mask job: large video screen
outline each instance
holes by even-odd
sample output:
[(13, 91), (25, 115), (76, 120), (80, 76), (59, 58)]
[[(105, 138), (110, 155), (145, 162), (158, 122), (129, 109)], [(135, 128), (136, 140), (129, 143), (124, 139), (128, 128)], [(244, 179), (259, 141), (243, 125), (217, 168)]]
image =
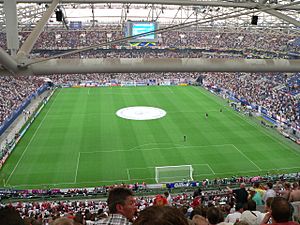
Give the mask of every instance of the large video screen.
[[(127, 21), (125, 27), (125, 35), (126, 37), (133, 36), (157, 30), (158, 28), (158, 26), (156, 22), (143, 22)], [(153, 33), (143, 36), (137, 37), (130, 39), (130, 42), (156, 42), (157, 40), (157, 34), (154, 32)]]

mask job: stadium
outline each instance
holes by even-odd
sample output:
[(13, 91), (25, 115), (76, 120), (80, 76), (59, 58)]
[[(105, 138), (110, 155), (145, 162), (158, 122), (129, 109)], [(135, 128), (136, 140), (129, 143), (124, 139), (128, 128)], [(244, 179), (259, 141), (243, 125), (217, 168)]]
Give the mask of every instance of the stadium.
[[(298, 193), (300, 165), (300, 70), (299, 1), (169, 1), (91, 0), (87, 1), (69, 0), (0, 0), (0, 199), (3, 206), (7, 203), (13, 204), (23, 218), (33, 218), (41, 224), (47, 224), (58, 216), (53, 212), (67, 215), (67, 208), (73, 206), (68, 213), (74, 215), (80, 213), (87, 217), (86, 209), (95, 216), (90, 223), (79, 220), (79, 224), (97, 224), (100, 214), (108, 210), (104, 199), (111, 188), (123, 186), (133, 190), (138, 196), (137, 206), (140, 211), (152, 205), (156, 194), (168, 191), (173, 196), (168, 198), (171, 206), (195, 208), (196, 191), (202, 189), (201, 199), (203, 206), (216, 205), (226, 212), (224, 205), (229, 204), (234, 196), (237, 204), (237, 196), (227, 190), (226, 186), (236, 187), (244, 183), (250, 187), (260, 182), (263, 194), (269, 190), (262, 186), (272, 181), (277, 196), (282, 196), (292, 201), (289, 193)], [(294, 204), (296, 221), (300, 204)], [(65, 202), (55, 203), (50, 200), (64, 198)], [(36, 202), (23, 203), (34, 197)], [(43, 210), (36, 209), (47, 208), (48, 217)], [(291, 185), (289, 189), (284, 188), (287, 182)], [(34, 214), (26, 212), (28, 207)]]

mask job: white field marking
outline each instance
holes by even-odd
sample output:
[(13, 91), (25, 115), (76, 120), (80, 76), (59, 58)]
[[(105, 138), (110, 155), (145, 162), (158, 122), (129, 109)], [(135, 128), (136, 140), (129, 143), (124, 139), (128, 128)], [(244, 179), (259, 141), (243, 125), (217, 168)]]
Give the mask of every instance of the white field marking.
[(90, 95), (90, 90), (91, 88), (89, 86), (88, 91), (88, 95)]
[(129, 169), (125, 170), (127, 171), (127, 177), (128, 179), (126, 180), (130, 181), (130, 174)]
[(216, 174), (209, 164), (206, 164), (210, 170), (211, 170), (214, 175)]
[[(198, 165), (203, 166), (205, 166), (209, 168), (214, 175), (216, 174), (212, 168), (211, 168), (209, 164), (190, 164), (193, 166), (200, 166)], [(211, 175), (211, 173), (209, 174), (203, 174), (206, 175)], [(202, 173), (201, 175), (203, 175)]]
[(166, 111), (160, 108), (155, 107), (143, 106), (131, 106), (133, 107), (128, 107), (122, 108), (116, 111), (115, 114), (119, 117), (124, 118), (122, 119), (137, 120), (150, 120), (163, 118), (167, 113)]
[(128, 149), (130, 150), (134, 151), (132, 150), (137, 149), (144, 146), (153, 145), (159, 145), (164, 144), (162, 145), (166, 144), (164, 145), (170, 144), (175, 146), (179, 145), (177, 146), (185, 146), (181, 144), (171, 143), (172, 142), (167, 142), (163, 143), (165, 142), (161, 142), (159, 143), (148, 143), (139, 145), (135, 147)]
[(205, 113), (215, 112), (219, 112), (219, 110), (208, 110), (206, 111), (166, 111), (169, 113), (197, 113), (203, 115), (201, 114), (205, 115)]
[(76, 170), (75, 175), (75, 179), (74, 183), (77, 183), (77, 177), (79, 165), (80, 157), (80, 152), (79, 152), (77, 160)]
[[(289, 167), (285, 168), (279, 168), (276, 170), (280, 170), (291, 169), (295, 169), (300, 168), (300, 167)], [(275, 167), (275, 169), (276, 169), (276, 168)]]
[(15, 166), (13, 170), (10, 175), (6, 181), (6, 185), (8, 183), (11, 177), (15, 171), (21, 161), (27, 150), (29, 146), (33, 140), (37, 133), (47, 116), (52, 107), (56, 100), (58, 95), (62, 92), (60, 91), (56, 96), (54, 100), (48, 110), (46, 114), (36, 130), (31, 138), (22, 154)]
[[(235, 112), (234, 114), (241, 118), (243, 120), (247, 122), (248, 124), (257, 129), (258, 133), (259, 132), (263, 133), (278, 143), (286, 149), (286, 146), (280, 141), (276, 138), (272, 136), (266, 131), (263, 129), (258, 129), (260, 127), (255, 123), (251, 122), (240, 114), (240, 113)], [(219, 105), (222, 106), (224, 106), (214, 98), (212, 96), (210, 92), (206, 93), (206, 92), (204, 93), (198, 88), (194, 86), (192, 87), (195, 88), (201, 93), (201, 94), (209, 97), (210, 98)], [(300, 154), (300, 152), (292, 150), (293, 149), (288, 148), (289, 151), (297, 155), (298, 157)], [(228, 111), (233, 112), (233, 111), (228, 105), (224, 105), (227, 107), (223, 108)], [(219, 96), (213, 95), (215, 96), (219, 98)], [(210, 93), (210, 95), (207, 94)], [(207, 91), (206, 89), (205, 91)]]
[[(31, 184), (13, 185), (13, 187), (17, 187), (30, 186), (34, 187), (47, 186), (53, 186), (79, 184), (91, 184), (104, 182), (105, 183), (119, 181), (129, 181), (127, 180), (100, 180), (96, 181), (92, 181), (78, 182), (76, 183), (72, 182), (66, 183), (42, 184), (37, 184), (33, 185)], [(253, 172), (258, 172), (258, 170), (249, 170), (245, 171), (238, 171), (219, 173), (215, 173), (215, 175), (230, 174), (244, 173)], [(150, 177), (152, 178), (133, 179), (130, 180), (155, 180), (155, 177)], [(287, 169), (291, 169), (300, 168), (300, 167), (288, 167), (286, 168), (276, 168), (276, 170)], [(211, 173), (209, 174), (205, 174), (193, 175), (193, 177), (200, 177), (206, 175), (212, 175)], [(192, 164), (195, 165), (205, 165), (203, 164)], [(269, 170), (261, 170), (264, 171), (271, 171)]]
[(151, 151), (155, 150), (174, 149), (189, 148), (193, 148), (200, 147), (198, 148), (213, 147), (231, 146), (233, 145), (231, 144), (224, 144), (220, 145), (214, 145), (200, 146), (202, 145), (196, 146), (183, 146), (177, 147), (177, 146), (165, 148), (158, 148), (141, 149), (136, 149), (136, 147), (133, 148), (128, 150), (118, 149), (116, 150), (96, 151), (86, 152), (81, 152), (83, 155), (83, 153), (87, 154), (100, 153), (104, 153), (119, 152), (123, 152), (140, 151)]
[[(210, 110), (206, 111), (165, 111), (169, 114), (184, 113), (196, 113), (200, 115), (204, 115), (207, 111), (208, 113), (215, 112), (220, 112), (217, 110)], [(99, 113), (73, 113), (72, 116), (95, 116), (99, 117)], [(50, 117), (62, 117), (66, 115), (63, 114), (58, 114), (54, 115), (50, 115)], [(102, 115), (108, 115), (110, 116), (114, 114), (115, 113), (108, 112), (104, 113), (103, 111), (101, 114)]]
[[(220, 173), (216, 173), (213, 175), (218, 175), (231, 174), (243, 173), (256, 172), (260, 172), (257, 170), (248, 170), (246, 171), (232, 171)], [(211, 175), (213, 174), (200, 174), (198, 175), (192, 175), (195, 177), (199, 177), (205, 175)]]
[[(212, 173), (199, 173), (198, 175), (195, 175), (193, 174), (193, 177), (202, 177), (202, 176), (210, 176), (213, 175)], [(215, 175), (215, 174), (214, 174)]]
[[(253, 127), (257, 128), (258, 131), (265, 134), (266, 135), (278, 143), (282, 146), (283, 146), (286, 151), (286, 147), (281, 141), (280, 141), (276, 138), (272, 136), (266, 131), (263, 129), (258, 129), (259, 126), (258, 125), (253, 123), (254, 122), (250, 123), (251, 122), (247, 120), (247, 119), (243, 117), (238, 113), (236, 114), (250, 125)], [(287, 150), (288, 150), (297, 155), (298, 157), (300, 154), (300, 152), (299, 151), (295, 151), (289, 148)]]
[[(232, 112), (246, 122), (253, 127), (255, 127), (258, 131), (259, 132), (263, 133), (278, 143), (286, 149), (284, 144), (275, 137), (271, 136), (268, 132), (263, 129), (257, 129), (259, 128), (258, 124), (251, 122), (240, 114), (241, 113), (235, 112), (227, 105), (224, 105), (227, 107), (223, 108), (228, 111)], [(194, 86), (192, 87), (195, 88), (202, 94), (209, 97), (210, 98), (219, 105), (221, 106), (225, 106), (220, 103), (214, 98), (213, 98), (210, 92), (207, 92), (211, 95), (208, 95), (206, 92), (204, 93), (198, 88)], [(297, 155), (300, 155), (300, 152), (292, 150), (293, 149), (288, 148), (288, 150)], [(221, 99), (219, 96), (215, 95), (212, 95), (215, 96)], [(206, 89), (205, 91), (207, 91)]]
[(166, 93), (170, 93), (170, 90), (166, 91), (147, 91), (140, 93), (123, 92), (118, 93), (114, 92), (107, 93), (109, 92), (107, 92), (102, 94), (107, 95), (130, 95), (134, 96), (147, 95)]
[(259, 169), (259, 171), (262, 171), (262, 169), (256, 164), (247, 156), (242, 152), (233, 144), (231, 145), (241, 154), (252, 163), (255, 167)]
[(139, 168), (127, 168), (127, 170), (138, 170), (149, 169), (153, 168), (153, 169), (156, 167), (143, 167)]

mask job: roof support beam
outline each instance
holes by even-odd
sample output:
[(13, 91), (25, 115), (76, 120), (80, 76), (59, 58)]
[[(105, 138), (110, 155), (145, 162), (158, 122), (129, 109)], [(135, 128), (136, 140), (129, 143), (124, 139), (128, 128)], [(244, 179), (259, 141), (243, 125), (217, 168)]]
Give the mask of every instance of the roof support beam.
[[(110, 3), (118, 3), (125, 4), (129, 3), (134, 4), (143, 4), (176, 5), (184, 5), (189, 6), (187, 5), (196, 6), (211, 6), (232, 7), (237, 7), (253, 9), (257, 6), (257, 3), (248, 2), (246, 3), (241, 3), (218, 1), (203, 1), (183, 0), (91, 0), (87, 1), (92, 4), (101, 3), (105, 4)], [(46, 3), (48, 4), (52, 2), (52, 0), (17, 0), (17, 3)], [(86, 0), (61, 0), (60, 3), (62, 4), (75, 3), (79, 3), (86, 4), (87, 2)], [(284, 6), (279, 10), (284, 9), (288, 9), (299, 10), (300, 8), (299, 6), (290, 5), (286, 6), (278, 4), (278, 6)], [(1, 3), (6, 0), (0, 0), (0, 4)]]
[(17, 13), (16, 0), (4, 0), (4, 2), (3, 6), (5, 15), (6, 27), (6, 32), (7, 48), (12, 56), (15, 57), (18, 49), (19, 49), (18, 30)]
[[(300, 22), (280, 12), (276, 10), (272, 9), (268, 9), (267, 11), (266, 9), (266, 14), (267, 13), (274, 16), (287, 22), (296, 26), (296, 27), (300, 27)], [(264, 11), (265, 11), (265, 10), (261, 10)]]
[(39, 21), (34, 29), (30, 34), (26, 40), (23, 44), (18, 52), (17, 56), (21, 63), (25, 61), (28, 57), (33, 47), (47, 22), (53, 13), (57, 6), (59, 2), (59, 0), (53, 0), (52, 4), (49, 7), (45, 12), (41, 19)]
[(18, 70), (17, 62), (7, 53), (0, 47), (0, 65), (6, 69), (6, 73), (9, 74), (15, 74)]
[[(19, 68), (18, 75), (39, 75), (62, 74), (69, 74), (104, 73), (131, 73), (154, 72), (300, 72), (300, 60), (272, 59), (225, 59), (189, 58), (158, 58), (154, 59), (150, 58), (141, 58), (135, 59), (123, 58), (119, 59), (105, 58), (100, 58), (98, 59), (53, 59), (48, 61), (32, 64), (27, 67)], [(6, 71), (0, 70), (0, 74), (10, 74)]]

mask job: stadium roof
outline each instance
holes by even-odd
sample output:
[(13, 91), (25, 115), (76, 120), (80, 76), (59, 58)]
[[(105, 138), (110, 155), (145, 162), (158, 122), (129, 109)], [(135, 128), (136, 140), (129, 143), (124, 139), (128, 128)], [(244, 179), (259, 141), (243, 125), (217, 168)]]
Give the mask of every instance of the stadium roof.
[[(59, 9), (63, 11), (66, 23), (73, 21), (80, 21), (90, 25), (92, 30), (95, 24), (121, 24), (127, 20), (136, 20), (155, 21), (165, 26), (193, 22), (202, 26), (225, 27), (251, 27), (250, 20), (253, 15), (259, 16), (258, 27), (276, 32), (294, 32), (299, 34), (300, 20), (300, 1), (264, 0), (229, 0), (225, 1), (159, 0), (111, 0), (107, 1), (96, 0), (0, 0), (0, 29), (6, 31), (10, 43), (7, 49), (11, 50), (11, 57), (1, 48), (0, 55), (0, 62), (5, 70), (0, 71), (0, 74), (40, 74), (62, 73), (112, 72), (191, 71), (275, 71), (300, 72), (300, 62), (296, 60), (292, 61), (283, 59), (271, 60), (246, 59), (242, 60), (191, 59), (185, 59), (167, 60), (164, 65), (162, 59), (158, 60), (128, 59), (115, 60), (103, 59), (101, 68), (101, 60), (93, 61), (93, 59), (78, 59), (74, 60), (59, 59), (43, 60), (37, 63), (29, 59), (30, 52), (38, 36), (46, 26), (57, 26), (58, 24), (54, 18), (54, 11)], [(23, 29), (32, 29), (31, 35), (25, 42), (19, 50), (17, 33)]]

